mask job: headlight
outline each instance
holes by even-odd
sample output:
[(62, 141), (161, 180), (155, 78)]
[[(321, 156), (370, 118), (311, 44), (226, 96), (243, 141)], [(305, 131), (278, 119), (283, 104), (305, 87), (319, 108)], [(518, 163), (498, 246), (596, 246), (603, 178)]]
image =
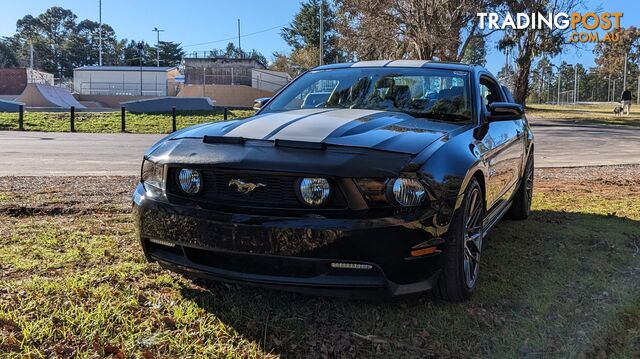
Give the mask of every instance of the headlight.
[(184, 168), (179, 171), (178, 176), (178, 182), (181, 190), (190, 195), (195, 195), (200, 191), (201, 187), (202, 181), (200, 173), (196, 170), (188, 169)]
[(393, 182), (392, 191), (396, 202), (403, 206), (416, 206), (421, 204), (424, 202), (426, 195), (426, 191), (424, 187), (417, 179), (407, 178), (398, 178)]
[(305, 204), (312, 206), (319, 206), (327, 203), (331, 194), (331, 186), (328, 180), (324, 178), (303, 178), (300, 180), (299, 189), (300, 197)]
[(145, 187), (146, 190), (149, 191), (151, 186), (156, 189), (163, 190), (164, 188), (164, 166), (156, 164), (148, 160), (144, 160), (143, 162), (141, 174), (141, 181)]

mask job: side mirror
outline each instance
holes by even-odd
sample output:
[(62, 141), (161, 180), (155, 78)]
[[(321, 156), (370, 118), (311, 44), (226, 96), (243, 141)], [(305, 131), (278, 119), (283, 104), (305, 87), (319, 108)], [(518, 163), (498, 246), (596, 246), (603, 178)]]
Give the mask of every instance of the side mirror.
[(263, 107), (271, 98), (266, 98), (259, 98), (254, 100), (253, 109), (257, 111)]
[(495, 102), (488, 105), (489, 112), (488, 121), (497, 121), (512, 120), (520, 118), (524, 115), (525, 111), (523, 106), (519, 104), (514, 103), (502, 102)]

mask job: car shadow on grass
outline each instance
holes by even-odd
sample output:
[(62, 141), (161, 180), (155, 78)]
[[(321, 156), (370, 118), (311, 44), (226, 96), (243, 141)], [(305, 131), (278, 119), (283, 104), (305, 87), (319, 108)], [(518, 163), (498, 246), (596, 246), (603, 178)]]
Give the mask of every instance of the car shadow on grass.
[(482, 356), (561, 357), (578, 354), (639, 355), (640, 286), (640, 222), (615, 216), (547, 211), (535, 211), (529, 221), (501, 221), (485, 244), (479, 289), (472, 299), (464, 303), (439, 303), (427, 294), (404, 297), (382, 302), (319, 297), (244, 286), (197, 281), (194, 286), (182, 287), (181, 294), (234, 329), (248, 340), (258, 343), (264, 352), (290, 357), (356, 357), (378, 355), (406, 357), (455, 357)]

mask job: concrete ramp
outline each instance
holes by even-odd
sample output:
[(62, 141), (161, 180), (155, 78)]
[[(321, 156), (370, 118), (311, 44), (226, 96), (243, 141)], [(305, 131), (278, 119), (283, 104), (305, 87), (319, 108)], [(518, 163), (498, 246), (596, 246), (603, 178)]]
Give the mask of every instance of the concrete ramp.
[(77, 109), (82, 109), (86, 107), (79, 102), (78, 102), (69, 91), (63, 88), (42, 84), (37, 84), (29, 83), (26, 87), (22, 94), (15, 100), (23, 103), (28, 107), (59, 108), (69, 108), (73, 106)]
[(175, 107), (177, 111), (210, 111), (214, 110), (214, 105), (210, 98), (204, 97), (160, 97), (158, 98), (138, 100), (123, 102), (120, 104), (125, 107), (127, 111), (134, 113), (150, 113), (171, 112), (173, 107)]
[(19, 106), (24, 104), (19, 102), (7, 100), (4, 100), (0, 99), (0, 112), (18, 112), (19, 110)]

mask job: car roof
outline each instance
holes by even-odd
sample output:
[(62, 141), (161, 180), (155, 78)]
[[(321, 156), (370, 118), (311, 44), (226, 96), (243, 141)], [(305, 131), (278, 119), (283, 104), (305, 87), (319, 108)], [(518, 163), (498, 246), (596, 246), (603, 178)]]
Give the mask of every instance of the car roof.
[(345, 63), (340, 63), (324, 65), (313, 68), (313, 70), (322, 70), (346, 68), (369, 67), (373, 68), (384, 67), (424, 68), (429, 68), (455, 70), (472, 71), (486, 70), (482, 66), (456, 62), (449, 62), (425, 60), (375, 60), (373, 61), (364, 61)]

